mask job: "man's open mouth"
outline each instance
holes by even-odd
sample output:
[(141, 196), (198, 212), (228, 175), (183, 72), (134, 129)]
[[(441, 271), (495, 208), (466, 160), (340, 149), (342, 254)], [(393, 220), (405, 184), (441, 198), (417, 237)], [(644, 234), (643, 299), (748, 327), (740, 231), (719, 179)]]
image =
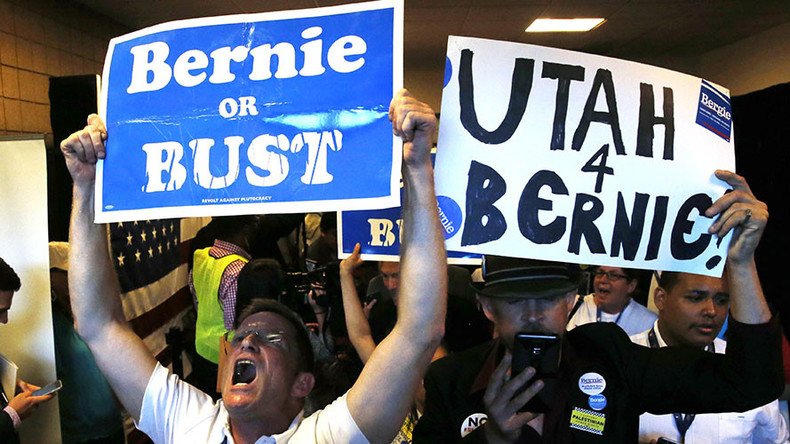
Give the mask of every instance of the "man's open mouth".
[(234, 364), (232, 383), (233, 385), (248, 384), (255, 380), (257, 373), (255, 364), (249, 360), (241, 359)]

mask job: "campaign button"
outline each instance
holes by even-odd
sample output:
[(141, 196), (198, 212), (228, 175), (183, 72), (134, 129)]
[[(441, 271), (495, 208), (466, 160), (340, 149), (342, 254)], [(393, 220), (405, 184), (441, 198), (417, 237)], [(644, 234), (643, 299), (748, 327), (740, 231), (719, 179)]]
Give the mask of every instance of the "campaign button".
[(591, 395), (588, 399), (588, 405), (594, 410), (599, 411), (604, 409), (607, 405), (607, 401), (605, 396), (601, 394)]
[(594, 395), (601, 394), (604, 390), (606, 386), (606, 381), (600, 374), (593, 372), (588, 372), (580, 377), (578, 383), (579, 389), (584, 393), (588, 395)]
[(483, 426), (487, 420), (487, 415), (483, 413), (474, 413), (463, 420), (461, 427), (460, 433), (462, 438), (466, 436), (472, 432), (479, 427)]

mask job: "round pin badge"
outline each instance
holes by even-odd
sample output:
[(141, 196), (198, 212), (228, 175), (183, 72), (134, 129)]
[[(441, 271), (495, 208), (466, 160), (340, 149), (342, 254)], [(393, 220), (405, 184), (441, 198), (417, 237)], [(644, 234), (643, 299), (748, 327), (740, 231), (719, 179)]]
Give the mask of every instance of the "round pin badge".
[(594, 395), (601, 394), (604, 390), (606, 386), (606, 381), (600, 374), (593, 372), (584, 373), (579, 379), (578, 384), (580, 390), (587, 395)]
[(474, 413), (463, 420), (461, 427), (460, 434), (462, 438), (469, 434), (479, 427), (483, 426), (487, 420), (487, 415), (483, 413)]
[(606, 407), (607, 403), (606, 397), (600, 393), (595, 395), (591, 395), (588, 399), (588, 405), (594, 410), (598, 411), (602, 410)]

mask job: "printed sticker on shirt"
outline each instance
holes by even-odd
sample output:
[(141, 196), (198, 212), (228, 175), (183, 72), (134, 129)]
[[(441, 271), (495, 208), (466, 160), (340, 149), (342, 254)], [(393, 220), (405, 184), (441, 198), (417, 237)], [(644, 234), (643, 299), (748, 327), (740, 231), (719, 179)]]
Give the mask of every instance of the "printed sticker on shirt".
[(485, 424), (487, 420), (487, 415), (483, 413), (476, 413), (467, 417), (462, 423), (460, 433), (462, 438), (473, 432), (477, 428)]
[(578, 382), (579, 389), (584, 393), (588, 395), (594, 395), (601, 394), (604, 390), (606, 386), (606, 382), (604, 378), (599, 374), (594, 372), (589, 372), (581, 376)]
[(576, 407), (573, 408), (570, 420), (570, 426), (571, 428), (599, 435), (603, 435), (605, 423), (605, 414)]
[(602, 410), (607, 406), (607, 401), (605, 396), (601, 394), (591, 395), (588, 399), (588, 404), (591, 409), (598, 411)]

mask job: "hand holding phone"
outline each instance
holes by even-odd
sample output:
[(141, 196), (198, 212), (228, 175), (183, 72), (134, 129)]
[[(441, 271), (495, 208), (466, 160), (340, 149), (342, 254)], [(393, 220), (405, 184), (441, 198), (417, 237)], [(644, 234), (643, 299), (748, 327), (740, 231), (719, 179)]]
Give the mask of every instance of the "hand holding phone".
[(515, 335), (513, 346), (513, 351), (512, 374), (517, 374), (527, 367), (532, 367), (536, 370), (535, 379), (540, 379), (556, 377), (559, 370), (560, 354), (560, 344), (559, 339), (556, 335), (539, 333), (537, 334), (520, 332)]
[(528, 367), (533, 367), (536, 372), (532, 380), (543, 380), (544, 388), (518, 411), (526, 411), (538, 413), (546, 413), (549, 409), (549, 403), (553, 396), (554, 381), (559, 371), (560, 357), (560, 341), (558, 336), (550, 334), (518, 332), (515, 336), (513, 346), (513, 359), (511, 367), (511, 375), (515, 376)]
[(32, 392), (32, 396), (43, 396), (51, 394), (56, 392), (62, 388), (62, 383), (59, 379), (47, 385)]

